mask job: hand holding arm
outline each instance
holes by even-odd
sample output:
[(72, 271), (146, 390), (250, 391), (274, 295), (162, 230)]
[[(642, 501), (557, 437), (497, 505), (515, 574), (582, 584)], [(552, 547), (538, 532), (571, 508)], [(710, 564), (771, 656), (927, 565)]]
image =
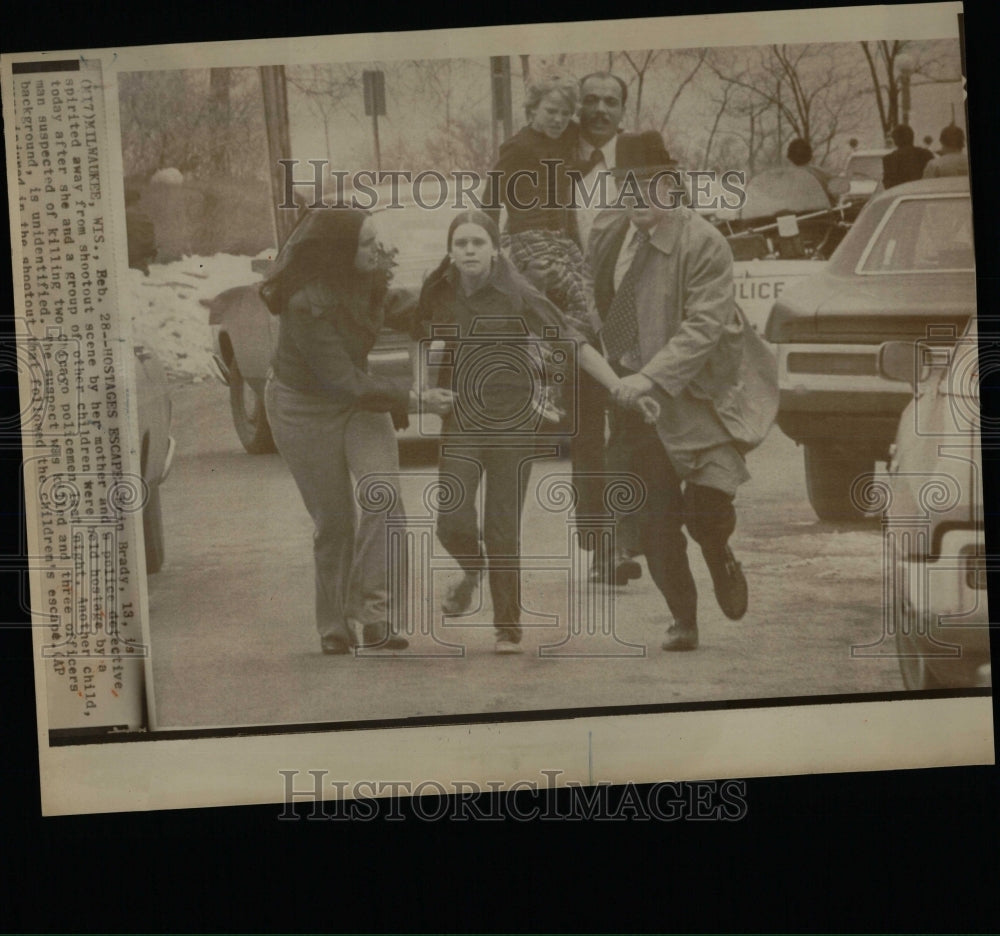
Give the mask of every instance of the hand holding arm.
[(430, 388), (410, 391), (410, 412), (421, 412), (444, 416), (451, 411), (453, 404), (453, 394), (450, 390), (439, 388)]

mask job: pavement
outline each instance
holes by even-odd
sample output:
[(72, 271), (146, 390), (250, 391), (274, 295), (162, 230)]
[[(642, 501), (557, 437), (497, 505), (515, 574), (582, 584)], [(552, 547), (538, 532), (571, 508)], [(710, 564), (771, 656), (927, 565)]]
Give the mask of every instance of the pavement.
[[(154, 727), (162, 728), (241, 726), (670, 704), (901, 691), (902, 685), (891, 642), (882, 639), (882, 540), (878, 522), (836, 525), (818, 522), (807, 501), (801, 451), (776, 428), (748, 461), (753, 478), (737, 497), (738, 528), (731, 545), (749, 580), (749, 612), (739, 623), (726, 619), (715, 603), (710, 578), (696, 547), (690, 552), (700, 597), (701, 646), (693, 653), (667, 654), (659, 648), (670, 617), (644, 566), (643, 577), (621, 588), (597, 589), (584, 581), (588, 555), (568, 548), (568, 515), (545, 509), (530, 491), (523, 524), (523, 550), (533, 558), (523, 575), (525, 654), (497, 656), (487, 592), (467, 616), (445, 619), (438, 609), (445, 589), (460, 573), (430, 534), (422, 597), (428, 610), (407, 651), (335, 657), (321, 655), (314, 624), (311, 523), (281, 456), (245, 454), (229, 421), (227, 389), (214, 382), (173, 384), (175, 463), (161, 491), (168, 557), (162, 571), (149, 579), (149, 627), (153, 666)], [(409, 517), (433, 530), (422, 495), (437, 476), (425, 448), (404, 446), (404, 500)], [(569, 463), (555, 459), (536, 463), (529, 482), (536, 492), (569, 472)], [(572, 585), (571, 566), (584, 583)]]

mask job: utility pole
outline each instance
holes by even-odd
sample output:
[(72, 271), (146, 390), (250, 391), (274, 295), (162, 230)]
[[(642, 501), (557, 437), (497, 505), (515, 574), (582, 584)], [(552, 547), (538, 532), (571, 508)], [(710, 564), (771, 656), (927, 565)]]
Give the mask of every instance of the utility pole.
[(494, 162), (497, 158), (500, 144), (509, 138), (513, 132), (511, 77), (510, 57), (506, 56), (494, 56), (490, 59), (492, 114), (492, 137)]
[(277, 246), (282, 245), (296, 223), (298, 213), (289, 209), (282, 210), (278, 207), (283, 200), (279, 193), (284, 192), (284, 174), (279, 160), (291, 158), (289, 119), (285, 68), (280, 66), (261, 66), (259, 70), (263, 98), (269, 162), (269, 175), (271, 185), (274, 227)]
[(378, 117), (386, 114), (384, 73), (380, 70), (364, 70), (363, 75), (363, 82), (365, 114), (372, 116), (376, 171), (381, 172), (381, 162)]

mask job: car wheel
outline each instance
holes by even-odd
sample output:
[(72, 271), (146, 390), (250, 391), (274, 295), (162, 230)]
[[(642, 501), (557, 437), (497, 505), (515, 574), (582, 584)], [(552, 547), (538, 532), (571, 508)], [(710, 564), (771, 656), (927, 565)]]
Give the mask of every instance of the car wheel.
[(154, 574), (160, 571), (165, 560), (165, 549), (162, 510), (158, 486), (150, 486), (146, 503), (143, 508), (142, 518), (147, 574)]
[(253, 454), (275, 453), (276, 449), (266, 414), (264, 402), (244, 379), (234, 358), (229, 364), (229, 377), (230, 403), (233, 422), (240, 441), (247, 452)]
[(824, 443), (808, 443), (803, 446), (808, 498), (817, 516), (822, 520), (830, 522), (859, 521), (866, 518), (852, 500), (851, 491), (855, 479), (860, 475), (874, 471), (875, 458), (864, 455), (845, 455), (834, 446)]

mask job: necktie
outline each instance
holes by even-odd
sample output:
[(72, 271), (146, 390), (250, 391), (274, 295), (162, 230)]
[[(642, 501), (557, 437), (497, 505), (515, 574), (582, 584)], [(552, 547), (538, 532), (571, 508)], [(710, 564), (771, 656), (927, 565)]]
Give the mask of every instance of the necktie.
[(621, 360), (627, 354), (638, 347), (638, 326), (636, 314), (636, 288), (648, 250), (647, 246), (649, 238), (649, 234), (640, 229), (635, 233), (633, 241), (636, 245), (635, 255), (612, 300), (602, 331), (602, 335), (609, 362), (615, 363)]

